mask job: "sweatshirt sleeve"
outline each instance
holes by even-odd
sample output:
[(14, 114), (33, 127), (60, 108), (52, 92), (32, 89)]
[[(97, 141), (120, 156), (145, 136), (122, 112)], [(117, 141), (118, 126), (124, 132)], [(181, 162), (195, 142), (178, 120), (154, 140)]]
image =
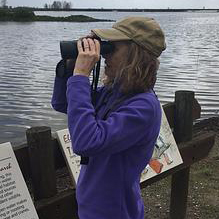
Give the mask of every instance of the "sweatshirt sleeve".
[(116, 111), (111, 113), (107, 120), (99, 120), (95, 118), (95, 111), (91, 103), (89, 84), (88, 78), (82, 76), (80, 77), (75, 76), (68, 80), (67, 90), (68, 108), (67, 112), (68, 116), (68, 124), (69, 130), (72, 140), (73, 151), (77, 154), (83, 156), (94, 156), (102, 153), (113, 154), (125, 150), (134, 145), (139, 143), (144, 138), (148, 131), (155, 115), (156, 110), (152, 100), (145, 98), (133, 98), (133, 101), (129, 101), (126, 105), (119, 107)]
[(67, 82), (68, 78), (64, 78), (58, 77), (56, 75), (54, 85), (52, 98), (51, 103), (52, 106), (56, 111), (64, 113), (67, 113), (67, 100), (66, 96)]
[[(54, 109), (59, 112), (64, 113), (66, 114), (67, 112), (68, 102), (66, 97), (67, 83), (69, 77), (65, 78), (57, 77), (56, 75), (55, 79), (51, 104)], [(98, 100), (103, 90), (103, 87), (98, 87), (96, 94), (96, 100)], [(90, 84), (89, 80), (85, 80), (87, 81), (89, 85), (89, 90), (90, 88)], [(76, 78), (79, 77), (79, 78), (82, 77), (82, 78), (85, 76), (75, 76)]]

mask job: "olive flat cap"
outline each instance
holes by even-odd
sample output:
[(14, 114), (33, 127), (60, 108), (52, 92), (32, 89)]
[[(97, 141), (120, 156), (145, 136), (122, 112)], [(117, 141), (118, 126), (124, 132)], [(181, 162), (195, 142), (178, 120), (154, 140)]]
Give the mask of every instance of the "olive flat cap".
[(158, 58), (161, 54), (166, 48), (165, 37), (163, 32), (161, 28), (157, 22), (152, 18), (144, 17), (127, 17), (117, 22), (109, 29), (94, 29), (92, 30), (96, 35), (102, 39), (112, 41), (116, 41), (131, 40), (133, 41), (144, 49), (148, 50), (150, 52)]

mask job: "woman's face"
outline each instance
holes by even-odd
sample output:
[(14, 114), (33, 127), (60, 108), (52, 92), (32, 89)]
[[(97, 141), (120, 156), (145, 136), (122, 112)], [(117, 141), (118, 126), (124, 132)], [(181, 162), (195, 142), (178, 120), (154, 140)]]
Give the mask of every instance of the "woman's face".
[(127, 60), (128, 50), (128, 46), (127, 42), (123, 41), (116, 41), (118, 42), (113, 42), (114, 46), (114, 50), (113, 52), (109, 54), (103, 55), (103, 57), (105, 60), (105, 75), (111, 79), (113, 79), (115, 78), (117, 73), (120, 69), (121, 63), (125, 61), (126, 58)]

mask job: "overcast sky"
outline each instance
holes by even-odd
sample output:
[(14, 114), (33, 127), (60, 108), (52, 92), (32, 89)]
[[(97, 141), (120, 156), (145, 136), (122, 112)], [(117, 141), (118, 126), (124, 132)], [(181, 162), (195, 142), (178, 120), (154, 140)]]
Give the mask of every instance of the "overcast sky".
[[(76, 0), (72, 1), (70, 0), (66, 0), (67, 2), (71, 2), (74, 8), (152, 8), (177, 8), (201, 8), (205, 7), (206, 9), (209, 8), (219, 8), (219, 0)], [(7, 0), (9, 6), (24, 6), (43, 7), (45, 3), (52, 4), (53, 0), (19, 0)]]

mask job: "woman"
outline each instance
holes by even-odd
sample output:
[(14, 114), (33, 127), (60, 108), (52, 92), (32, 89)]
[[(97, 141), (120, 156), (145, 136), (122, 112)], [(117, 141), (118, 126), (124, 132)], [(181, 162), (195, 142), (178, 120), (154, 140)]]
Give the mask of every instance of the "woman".
[(90, 73), (100, 56), (100, 44), (97, 39), (87, 38), (78, 41), (78, 55), (72, 76), (68, 79), (56, 77), (52, 104), (55, 109), (68, 114), (68, 126), (72, 141), (73, 151), (80, 156), (89, 158), (88, 164), (82, 166), (76, 189), (76, 196), (78, 204), (79, 219), (144, 219), (144, 208), (140, 193), (139, 181), (141, 173), (151, 158), (155, 143), (159, 133), (161, 120), (161, 110), (159, 101), (153, 91), (158, 67), (158, 58), (165, 48), (165, 41), (163, 32), (154, 19), (142, 17), (129, 17), (115, 23), (111, 29), (92, 29), (92, 34), (102, 39), (111, 41), (115, 47), (113, 52), (103, 56), (105, 60), (105, 74), (107, 78), (103, 87), (98, 90), (96, 106), (92, 105), (89, 77)]

